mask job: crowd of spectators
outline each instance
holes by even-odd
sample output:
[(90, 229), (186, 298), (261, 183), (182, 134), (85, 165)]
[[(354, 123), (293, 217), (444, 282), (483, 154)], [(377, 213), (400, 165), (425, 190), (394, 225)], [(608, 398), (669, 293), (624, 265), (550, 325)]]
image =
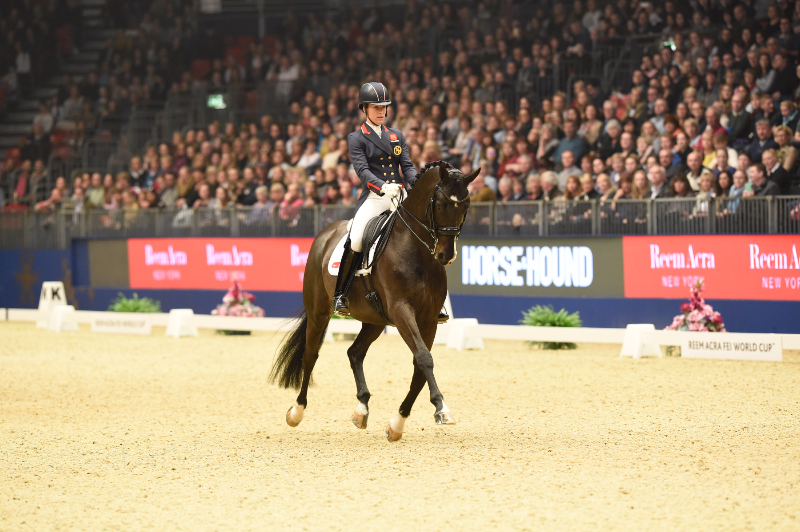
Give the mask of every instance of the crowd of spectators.
[[(89, 74), (80, 85), (67, 84), (61, 109), (76, 97), (92, 113), (115, 107), (122, 115), (141, 99), (188, 93), (198, 84), (212, 90), (237, 89), (262, 80), (290, 82), (288, 121), (265, 115), (255, 123), (216, 123), (175, 132), (171, 141), (151, 146), (131, 159), (129, 169), (116, 175), (89, 174), (59, 177), (50, 198), (30, 206), (43, 211), (65, 202), (86, 209), (198, 209), (234, 206), (278, 207), (282, 219), (296, 219), (300, 206), (353, 204), (361, 185), (350, 164), (346, 136), (364, 120), (357, 110), (357, 87), (368, 78), (385, 83), (393, 98), (386, 124), (404, 131), (414, 165), (445, 159), (466, 172), (480, 165), (482, 172), (469, 188), (474, 201), (695, 198), (729, 197), (720, 209), (735, 208), (736, 197), (797, 194), (800, 103), (798, 52), (800, 48), (800, 2), (699, 1), (695, 3), (601, 2), (590, 0), (557, 3), (549, 8), (489, 0), (475, 6), (409, 2), (402, 8), (355, 10), (334, 18), (288, 16), (277, 38), (252, 43), (242, 56), (225, 55), (220, 39), (183, 22), (172, 3), (156, 1), (141, 16), (133, 39), (123, 30), (111, 42), (98, 74)], [(647, 50), (626, 86), (607, 95), (599, 80), (588, 77), (541, 99), (533, 88), (535, 79), (550, 75), (553, 64), (570, 57), (586, 57), (595, 45), (628, 36), (651, 36), (640, 41)], [(210, 58), (210, 70), (200, 77), (189, 72), (193, 57)], [(43, 159), (33, 158), (21, 163), (33, 177)], [(322, 77), (329, 81), (324, 92), (316, 90)], [(697, 201), (693, 215), (709, 206)]]

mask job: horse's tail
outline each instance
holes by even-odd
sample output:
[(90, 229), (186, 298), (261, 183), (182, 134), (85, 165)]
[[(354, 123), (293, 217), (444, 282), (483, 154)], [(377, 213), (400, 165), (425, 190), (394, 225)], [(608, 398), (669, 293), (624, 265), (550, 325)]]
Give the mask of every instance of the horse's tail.
[(308, 317), (304, 308), (295, 328), (287, 334), (279, 347), (269, 378), (270, 382), (286, 388), (300, 389), (303, 377), (303, 360), (306, 349), (306, 334), (308, 322)]

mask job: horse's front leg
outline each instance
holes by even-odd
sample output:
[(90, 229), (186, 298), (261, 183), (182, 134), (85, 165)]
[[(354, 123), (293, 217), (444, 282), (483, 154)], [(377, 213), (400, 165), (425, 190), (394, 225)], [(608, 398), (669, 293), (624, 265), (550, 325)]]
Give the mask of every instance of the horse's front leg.
[(436, 382), (433, 370), (433, 359), (430, 351), (437, 326), (435, 317), (430, 325), (421, 330), (417, 323), (415, 313), (409, 305), (395, 313), (395, 322), (399, 333), (414, 355), (414, 363), (415, 369), (409, 393), (401, 406), (398, 417), (391, 420), (387, 430), (387, 436), (390, 441), (397, 441), (401, 436), (405, 419), (409, 414), (412, 406), (426, 381), (429, 387), (431, 403), (436, 407), (434, 417), (437, 424), (455, 424), (452, 414), (445, 404), (441, 393)]

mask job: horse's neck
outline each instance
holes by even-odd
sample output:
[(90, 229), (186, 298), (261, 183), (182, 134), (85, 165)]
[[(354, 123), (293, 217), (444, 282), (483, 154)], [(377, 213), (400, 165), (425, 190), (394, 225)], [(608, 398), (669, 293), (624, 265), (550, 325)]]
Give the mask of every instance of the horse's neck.
[(417, 184), (402, 205), (404, 212), (397, 212), (403, 221), (396, 221), (393, 230), (395, 236), (390, 242), (394, 242), (404, 249), (414, 249), (418, 251), (422, 261), (432, 260), (432, 255), (428, 247), (436, 245), (428, 230), (434, 228), (428, 226), (428, 208), (435, 188), (435, 184), (429, 187), (431, 191), (421, 188)]
[(421, 221), (425, 221), (426, 215), (437, 184), (439, 179), (433, 180), (428, 178), (426, 179), (420, 179), (417, 184), (409, 194), (407, 198), (403, 203), (403, 207), (410, 213)]

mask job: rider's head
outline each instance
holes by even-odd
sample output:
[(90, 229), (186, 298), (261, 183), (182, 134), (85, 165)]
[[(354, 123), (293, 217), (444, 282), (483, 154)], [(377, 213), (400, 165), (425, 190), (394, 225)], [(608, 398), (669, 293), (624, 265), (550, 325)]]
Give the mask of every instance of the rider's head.
[(387, 88), (382, 84), (378, 82), (370, 82), (364, 84), (359, 91), (359, 107), (365, 114), (366, 119), (374, 125), (381, 125), (386, 117), (387, 106), (391, 104), (391, 99)]

